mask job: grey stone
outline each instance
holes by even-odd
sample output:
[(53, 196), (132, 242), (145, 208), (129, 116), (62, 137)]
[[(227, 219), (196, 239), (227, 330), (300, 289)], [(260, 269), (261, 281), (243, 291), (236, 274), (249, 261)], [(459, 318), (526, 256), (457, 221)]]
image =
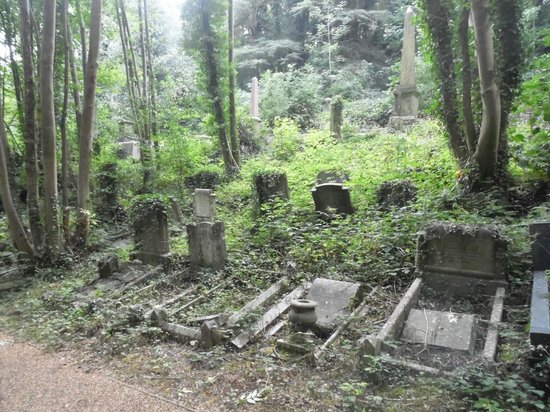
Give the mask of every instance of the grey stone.
[(411, 309), (402, 334), (402, 339), (414, 343), (430, 345), (465, 351), (473, 355), (475, 344), (475, 329), (476, 323), (475, 316), (471, 314), (466, 314), (428, 310)]
[(226, 248), (224, 226), (224, 222), (217, 222), (213, 223), (205, 222), (188, 225), (187, 230), (191, 268), (195, 270), (200, 267), (209, 267), (219, 271), (224, 269), (227, 255)]
[(140, 154), (140, 150), (139, 143), (136, 141), (131, 140), (129, 141), (125, 141), (119, 142), (121, 157), (124, 158), (129, 158), (127, 157), (137, 160), (139, 160), (141, 155)]
[(507, 288), (507, 282), (505, 277), (506, 263), (507, 243), (495, 229), (484, 226), (478, 226), (447, 224), (438, 223), (429, 226), (419, 234), (417, 247), (416, 266), (426, 283), (434, 289), (445, 290), (452, 294), (460, 296), (469, 296), (473, 294), (485, 293), (493, 295), (498, 287)]
[(219, 328), (217, 323), (213, 320), (206, 320), (201, 326), (200, 330), (201, 336), (201, 344), (204, 349), (211, 349), (212, 347), (221, 343), (223, 339), (223, 335)]
[(548, 282), (548, 278), (545, 271), (535, 271), (533, 275), (533, 282), (531, 300), (530, 327), (530, 343), (533, 345), (550, 345), (550, 304)]
[(119, 270), (119, 264), (117, 256), (111, 256), (101, 259), (98, 263), (99, 277), (102, 279), (107, 278), (111, 276)]
[(169, 239), (168, 222), (166, 210), (166, 206), (158, 199), (152, 199), (143, 202), (142, 204), (135, 206), (138, 210), (138, 215), (134, 220), (133, 224), (134, 232), (134, 238), (137, 249), (136, 252), (136, 257), (144, 263), (153, 265), (164, 264), (169, 258)]
[(350, 314), (353, 306), (359, 302), (362, 292), (360, 283), (354, 283), (321, 278), (317, 278), (312, 284), (308, 294), (307, 298), (318, 303), (316, 310), (318, 320), (316, 325), (323, 329), (332, 330), (345, 320), (346, 316)]
[(340, 173), (336, 171), (322, 171), (317, 175), (316, 182), (317, 184), (334, 183), (342, 184), (349, 179), (349, 175), (345, 173)]
[(316, 211), (327, 215), (332, 215), (333, 213), (340, 214), (352, 214), (354, 211), (351, 201), (349, 189), (341, 184), (333, 183), (326, 183), (315, 186), (312, 190), (312, 194), (314, 201)]
[(532, 249), (533, 261), (533, 269), (536, 271), (550, 269), (550, 222), (539, 222), (529, 225), (530, 233), (533, 237)]
[(207, 222), (214, 223), (215, 219), (216, 205), (216, 198), (210, 189), (195, 189), (193, 196), (194, 219), (198, 222)]
[(178, 200), (174, 197), (169, 195), (168, 199), (170, 203), (170, 207), (171, 217), (175, 222), (180, 223), (183, 221), (183, 217), (180, 205), (179, 206)]

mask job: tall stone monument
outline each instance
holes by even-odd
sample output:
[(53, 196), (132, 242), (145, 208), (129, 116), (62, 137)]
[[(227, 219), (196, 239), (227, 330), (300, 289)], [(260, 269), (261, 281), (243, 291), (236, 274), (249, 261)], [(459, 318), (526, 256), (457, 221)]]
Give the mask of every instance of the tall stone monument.
[(250, 115), (255, 122), (255, 131), (257, 134), (260, 132), (260, 128), (261, 122), (259, 108), (259, 88), (258, 79), (253, 76), (251, 84), (251, 92), (250, 111)]
[(411, 123), (418, 116), (419, 94), (416, 87), (415, 72), (415, 26), (413, 21), (414, 15), (413, 9), (409, 6), (405, 14), (404, 23), (404, 30), (399, 84), (394, 91), (395, 99), (394, 115), (391, 121), (392, 125), (401, 125)]

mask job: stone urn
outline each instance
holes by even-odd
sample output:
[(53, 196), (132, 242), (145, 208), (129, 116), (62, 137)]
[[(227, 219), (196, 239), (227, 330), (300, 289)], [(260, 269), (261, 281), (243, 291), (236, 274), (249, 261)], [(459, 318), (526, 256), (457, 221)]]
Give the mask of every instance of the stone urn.
[(317, 315), (315, 309), (318, 303), (316, 301), (305, 299), (292, 300), (290, 304), (289, 321), (299, 329), (307, 329), (311, 327), (316, 323), (317, 319)]

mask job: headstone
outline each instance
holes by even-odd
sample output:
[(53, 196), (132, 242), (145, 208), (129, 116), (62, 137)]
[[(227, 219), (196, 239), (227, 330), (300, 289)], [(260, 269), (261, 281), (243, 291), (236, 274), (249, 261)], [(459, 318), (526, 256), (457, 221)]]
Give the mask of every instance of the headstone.
[[(405, 14), (404, 21), (404, 25), (402, 54), (400, 72), (400, 82), (394, 92), (396, 98), (395, 103), (395, 116), (398, 118), (402, 117), (406, 119), (412, 117), (413, 119), (418, 116), (419, 96), (416, 88), (415, 71), (415, 26), (413, 21), (414, 17), (413, 9), (409, 6)], [(400, 123), (395, 121), (390, 120), (390, 123), (395, 125)]]
[(149, 199), (144, 201), (136, 203), (133, 207), (134, 211), (134, 219), (133, 223), (134, 233), (134, 240), (137, 248), (136, 257), (147, 264), (158, 265), (166, 262), (169, 257), (169, 239), (168, 222), (166, 208), (163, 202), (158, 199)]
[(118, 258), (115, 256), (111, 256), (101, 259), (98, 263), (99, 276), (102, 280), (111, 276), (119, 270)]
[(475, 331), (476, 322), (474, 314), (466, 314), (428, 310), (411, 309), (402, 334), (402, 339), (414, 343), (436, 346), (465, 351), (473, 355), (475, 345)]
[(285, 200), (289, 200), (289, 189), (286, 174), (277, 172), (272, 172), (268, 173), (259, 173), (254, 175), (253, 182), (259, 206), (265, 204), (277, 198)]
[(140, 151), (139, 144), (137, 141), (129, 140), (127, 141), (123, 141), (118, 143), (121, 149), (120, 154), (121, 152), (121, 158), (131, 158), (135, 160), (139, 160), (140, 158)]
[(507, 243), (495, 229), (484, 226), (475, 226), (437, 223), (431, 225), (419, 234), (417, 247), (416, 266), (426, 283), (434, 289), (445, 291), (458, 296), (469, 296), (486, 293), (493, 296), (498, 287), (508, 288), (505, 275), (506, 265)]
[(345, 173), (340, 173), (336, 171), (320, 171), (316, 178), (316, 183), (318, 184), (331, 183), (335, 183), (342, 184), (349, 179), (349, 175)]
[(349, 189), (341, 184), (333, 183), (326, 183), (317, 185), (311, 190), (315, 205), (315, 210), (326, 215), (339, 214), (353, 214), (354, 210), (351, 201)]
[(224, 222), (217, 222), (213, 223), (207, 222), (200, 222), (200, 223), (188, 225), (187, 230), (191, 268), (195, 270), (200, 267), (209, 267), (219, 271), (224, 269), (227, 255), (226, 248), (224, 226)]
[(177, 199), (173, 196), (169, 196), (168, 199), (170, 203), (171, 218), (178, 223), (180, 223), (183, 221), (183, 217), (180, 205), (179, 204)]
[(550, 222), (540, 222), (529, 225), (530, 233), (533, 237), (532, 247), (533, 263), (533, 282), (531, 298), (530, 331), (530, 343), (535, 346), (539, 345), (550, 346), (550, 300), (547, 270), (550, 270)]
[(529, 225), (530, 233), (533, 237), (532, 249), (533, 261), (533, 269), (536, 271), (550, 269), (550, 222), (539, 222)]
[(210, 189), (195, 189), (193, 196), (194, 217), (197, 222), (207, 222), (214, 223), (215, 219), (216, 198)]
[(362, 291), (359, 283), (340, 281), (321, 278), (317, 278), (312, 284), (308, 294), (307, 299), (312, 300), (318, 303), (316, 308), (317, 318), (317, 325), (322, 329), (331, 330), (335, 328), (344, 321), (347, 316), (351, 313), (353, 304), (357, 304), (360, 300)]
[(417, 188), (408, 180), (396, 180), (398, 181), (383, 182), (380, 186), (377, 192), (377, 201), (382, 209), (386, 210), (392, 207), (396, 207), (400, 208), (405, 206), (416, 199)]
[(335, 139), (340, 140), (342, 137), (343, 113), (343, 102), (341, 97), (337, 95), (331, 103), (330, 122), (330, 130), (331, 134)]

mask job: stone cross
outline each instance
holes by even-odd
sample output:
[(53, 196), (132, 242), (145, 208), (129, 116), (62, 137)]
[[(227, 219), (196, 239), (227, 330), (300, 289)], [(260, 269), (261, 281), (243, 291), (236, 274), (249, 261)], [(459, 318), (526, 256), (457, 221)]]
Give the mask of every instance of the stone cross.
[(215, 219), (216, 199), (215, 194), (212, 193), (210, 189), (195, 189), (193, 197), (194, 216), (197, 222), (205, 222), (214, 223)]
[(405, 13), (404, 24), (404, 31), (400, 72), (400, 81), (399, 85), (394, 92), (396, 96), (395, 109), (395, 115), (399, 117), (409, 117), (416, 118), (418, 115), (418, 93), (416, 88), (415, 71), (415, 27), (413, 21), (414, 13), (410, 5)]
[(252, 79), (251, 95), (250, 112), (250, 116), (255, 119), (259, 119), (260, 118), (259, 107), (259, 89), (258, 80), (255, 76)]

